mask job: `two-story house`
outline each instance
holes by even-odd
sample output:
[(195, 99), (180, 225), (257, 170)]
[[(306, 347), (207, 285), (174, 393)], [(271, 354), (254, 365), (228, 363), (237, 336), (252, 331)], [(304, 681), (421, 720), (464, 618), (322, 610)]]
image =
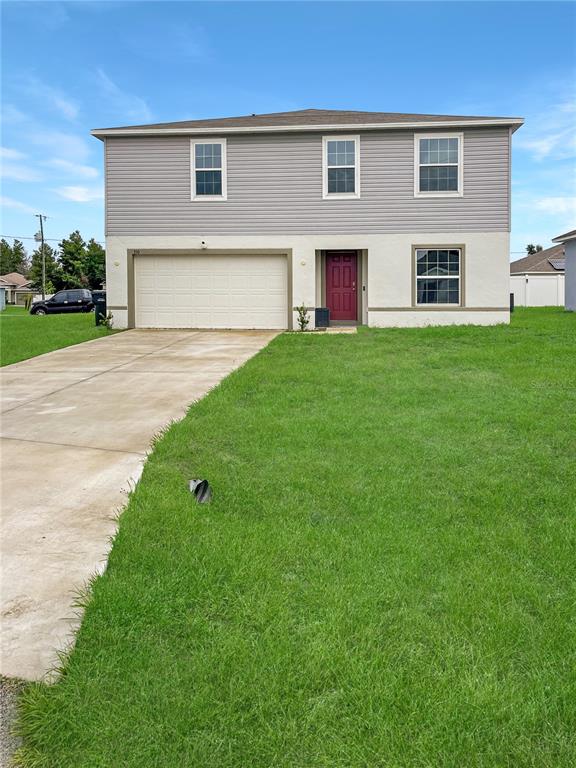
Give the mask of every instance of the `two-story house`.
[(511, 135), (523, 122), (521, 118), (452, 116), (321, 110), (300, 111), (93, 130), (105, 144), (107, 292), (116, 327), (294, 328), (297, 306), (329, 307), (331, 322), (382, 326), (412, 326), (459, 323), (491, 324), (509, 322), (509, 250)]

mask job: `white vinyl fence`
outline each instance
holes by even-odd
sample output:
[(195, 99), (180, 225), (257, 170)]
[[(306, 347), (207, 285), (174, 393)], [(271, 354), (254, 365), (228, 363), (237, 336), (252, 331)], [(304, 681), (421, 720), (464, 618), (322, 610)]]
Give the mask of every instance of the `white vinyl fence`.
[(543, 273), (539, 274), (510, 275), (510, 292), (514, 294), (514, 301), (516, 306), (564, 306), (564, 286), (565, 278), (564, 273)]

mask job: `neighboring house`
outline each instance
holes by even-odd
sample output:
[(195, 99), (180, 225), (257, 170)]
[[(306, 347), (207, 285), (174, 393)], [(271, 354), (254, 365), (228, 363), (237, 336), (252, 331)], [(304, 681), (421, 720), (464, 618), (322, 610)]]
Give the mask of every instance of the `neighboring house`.
[(26, 295), (33, 295), (32, 281), (29, 280), (24, 276), (19, 273), (13, 272), (0, 276), (0, 286), (4, 287), (6, 292), (6, 303), (13, 304), (24, 303), (24, 299)]
[(329, 307), (332, 322), (392, 326), (463, 323), (491, 324), (509, 322), (509, 259), (511, 134), (524, 122), (521, 118), (452, 116), (320, 110), (303, 111), (92, 130), (105, 144), (107, 296), (116, 327), (294, 328), (297, 306)]
[(519, 259), (510, 263), (510, 290), (514, 295), (515, 306), (564, 306), (564, 270), (565, 262), (563, 245), (556, 245), (546, 249)]
[(576, 311), (576, 229), (552, 239), (552, 242), (563, 244), (565, 255), (565, 309), (571, 311)]

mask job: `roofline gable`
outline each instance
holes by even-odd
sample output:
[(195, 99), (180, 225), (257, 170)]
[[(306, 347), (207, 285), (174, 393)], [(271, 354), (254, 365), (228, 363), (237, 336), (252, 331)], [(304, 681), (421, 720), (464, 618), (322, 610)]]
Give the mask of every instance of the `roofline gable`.
[[(294, 113), (295, 123), (271, 124), (233, 125), (234, 118), (229, 118), (201, 121), (184, 121), (180, 123), (168, 123), (152, 125), (129, 126), (114, 128), (93, 129), (90, 134), (100, 139), (111, 136), (166, 135), (200, 135), (268, 133), (303, 132), (346, 132), (376, 130), (480, 127), (510, 127), (514, 131), (524, 123), (523, 118), (489, 117), (445, 117), (422, 115), (420, 119), (409, 118), (402, 120), (373, 119), (368, 112), (366, 121), (344, 122), (331, 122), (329, 117), (323, 122), (305, 122), (296, 120), (300, 113)], [(248, 118), (237, 118), (242, 121)]]

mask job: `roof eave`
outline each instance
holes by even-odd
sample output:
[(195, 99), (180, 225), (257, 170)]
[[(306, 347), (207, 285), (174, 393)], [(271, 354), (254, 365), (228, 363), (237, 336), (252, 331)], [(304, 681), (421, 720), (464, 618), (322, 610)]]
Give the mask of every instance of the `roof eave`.
[(552, 238), (552, 242), (558, 243), (562, 244), (572, 240), (576, 239), (576, 232), (575, 232), (571, 234), (568, 233), (555, 238)]
[(524, 120), (519, 118), (495, 119), (460, 121), (447, 121), (378, 123), (326, 124), (310, 125), (252, 126), (167, 128), (123, 128), (95, 129), (91, 131), (91, 135), (101, 139), (110, 136), (174, 135), (201, 135), (267, 133), (303, 132), (328, 132), (337, 131), (350, 133), (359, 131), (376, 130), (410, 129), (425, 130), (432, 128), (458, 128), (481, 127), (511, 127), (513, 132), (524, 124)]

